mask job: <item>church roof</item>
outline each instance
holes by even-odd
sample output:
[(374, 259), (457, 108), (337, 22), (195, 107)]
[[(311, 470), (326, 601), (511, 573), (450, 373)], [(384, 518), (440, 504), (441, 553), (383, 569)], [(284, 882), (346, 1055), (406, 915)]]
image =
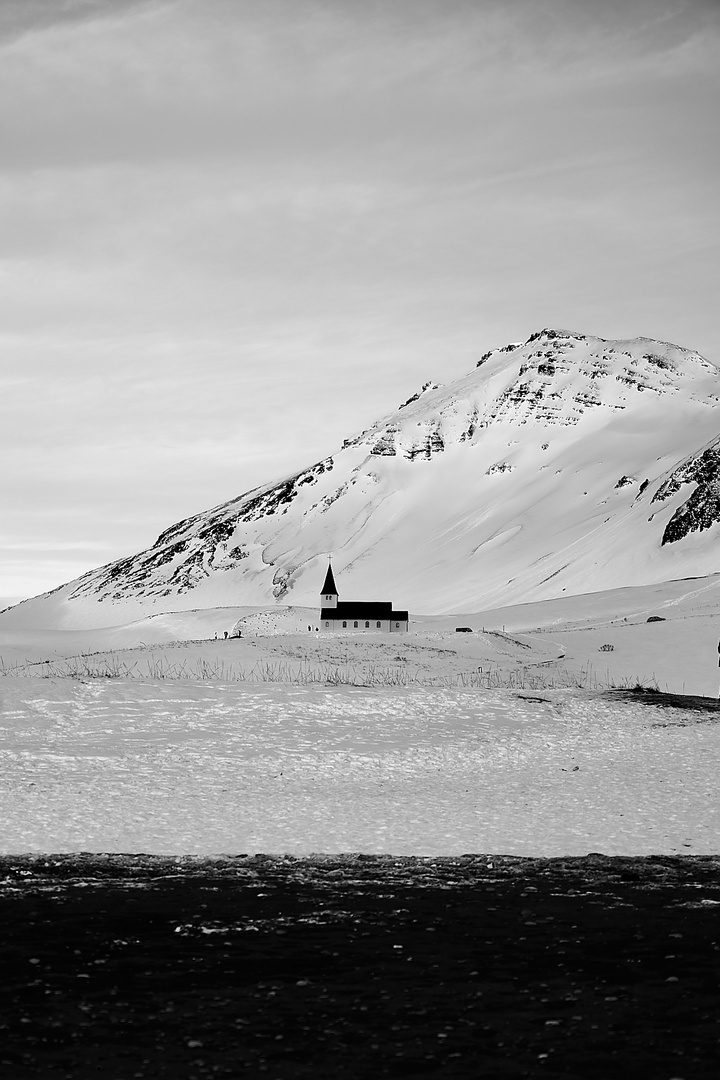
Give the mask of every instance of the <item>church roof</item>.
[(337, 620), (358, 619), (372, 619), (408, 620), (408, 611), (393, 611), (391, 602), (380, 602), (349, 601), (345, 602), (339, 602), (336, 608), (321, 608), (321, 619)]
[(321, 590), (321, 595), (338, 595), (338, 594), (332, 570), (332, 565), (329, 563), (324, 585)]

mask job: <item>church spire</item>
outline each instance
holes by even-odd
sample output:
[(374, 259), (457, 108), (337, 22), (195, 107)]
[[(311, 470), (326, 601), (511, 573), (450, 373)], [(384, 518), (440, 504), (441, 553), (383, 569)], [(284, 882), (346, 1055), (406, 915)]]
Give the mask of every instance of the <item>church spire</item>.
[(335, 607), (338, 602), (338, 591), (335, 579), (332, 575), (332, 565), (328, 560), (327, 568), (327, 572), (325, 576), (325, 583), (321, 592), (323, 599), (323, 607)]

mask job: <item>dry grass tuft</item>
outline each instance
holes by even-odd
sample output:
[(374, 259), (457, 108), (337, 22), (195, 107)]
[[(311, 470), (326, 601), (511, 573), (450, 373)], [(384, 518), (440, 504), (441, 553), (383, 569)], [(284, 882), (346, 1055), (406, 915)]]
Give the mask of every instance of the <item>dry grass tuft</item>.
[(407, 663), (388, 665), (368, 663), (309, 661), (261, 660), (250, 666), (227, 662), (219, 657), (212, 661), (200, 657), (192, 663), (185, 661), (173, 663), (165, 656), (149, 655), (130, 663), (113, 651), (105, 653), (87, 653), (63, 659), (7, 664), (0, 658), (0, 676), (91, 679), (185, 680), (229, 683), (264, 683), (298, 685), (350, 686), (376, 688), (417, 687), (530, 690), (575, 689), (587, 690), (648, 688), (658, 690), (656, 676), (647, 681), (635, 677), (616, 681), (606, 672), (604, 677), (600, 677), (589, 662), (578, 672), (524, 664), (516, 668), (502, 668), (497, 664), (435, 676), (419, 668), (410, 668)]

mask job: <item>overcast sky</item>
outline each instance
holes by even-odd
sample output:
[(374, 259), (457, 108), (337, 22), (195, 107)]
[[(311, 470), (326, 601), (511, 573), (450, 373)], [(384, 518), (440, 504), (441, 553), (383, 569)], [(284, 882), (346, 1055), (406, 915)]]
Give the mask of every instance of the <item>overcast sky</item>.
[(146, 547), (171, 523), (331, 454), (345, 438), (399, 404), (427, 380), (448, 381), (472, 369), (480, 353), (551, 325), (609, 337), (648, 335), (696, 349), (720, 365), (718, 242), (720, 209), (720, 4), (712, 0), (155, 0), (0, 0), (0, 412), (0, 596), (19, 598), (53, 587), (95, 566)]

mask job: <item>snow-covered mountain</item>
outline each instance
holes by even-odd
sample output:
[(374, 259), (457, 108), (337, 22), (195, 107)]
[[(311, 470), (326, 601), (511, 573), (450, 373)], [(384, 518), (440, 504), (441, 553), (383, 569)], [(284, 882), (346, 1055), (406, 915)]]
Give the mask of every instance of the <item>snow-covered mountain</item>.
[(419, 393), (361, 433), (347, 439), (336, 453), (281, 481), (250, 492), (171, 526), (145, 551), (90, 572), (52, 592), (19, 605), (0, 616), (3, 626), (108, 626), (154, 612), (227, 605), (315, 605), (330, 551), (341, 598), (386, 599), (422, 613), (467, 612), (495, 606), (716, 572), (720, 566), (720, 370), (693, 351), (644, 337), (614, 341), (546, 328), (525, 341), (486, 353), (472, 372), (447, 386), (427, 383)]

